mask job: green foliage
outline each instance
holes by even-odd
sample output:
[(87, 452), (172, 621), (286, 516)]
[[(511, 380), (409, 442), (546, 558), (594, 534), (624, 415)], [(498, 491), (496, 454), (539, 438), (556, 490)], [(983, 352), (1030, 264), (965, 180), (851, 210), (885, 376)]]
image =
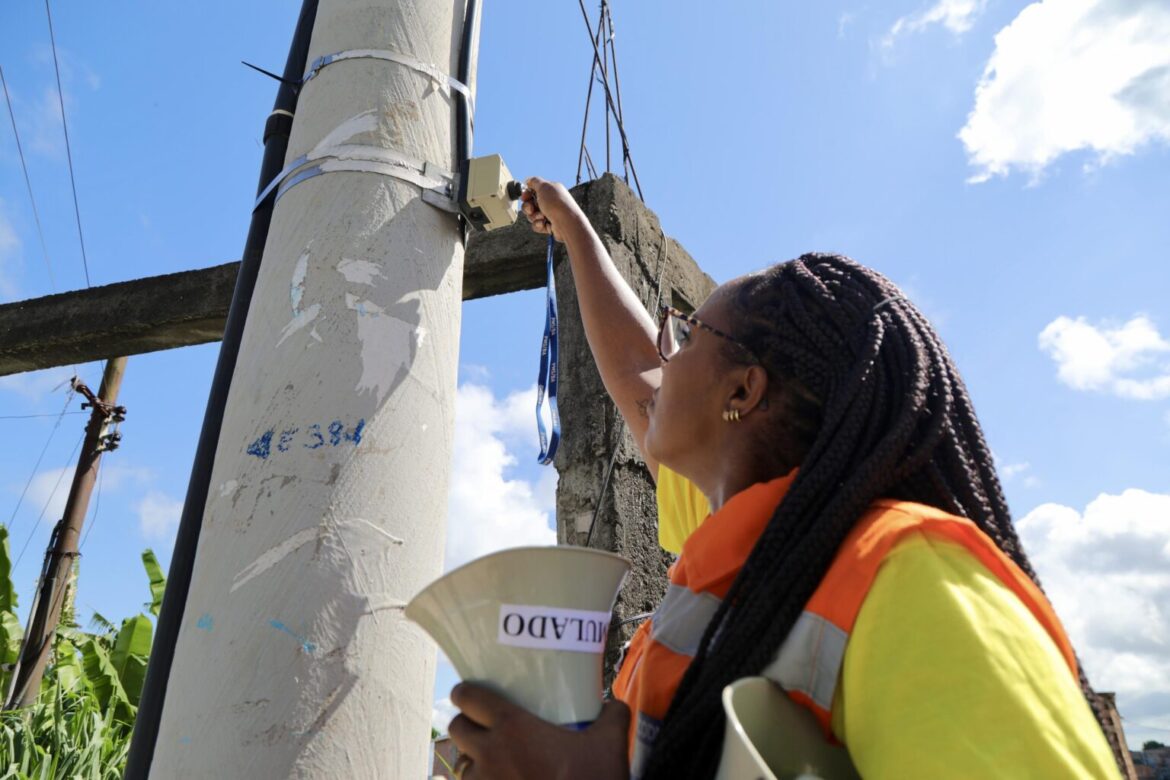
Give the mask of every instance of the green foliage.
[(17, 595), (11, 577), (11, 561), (8, 538), (9, 536), (7, 527), (0, 527), (0, 611), (13, 612), (17, 606)]
[(149, 607), (150, 612), (156, 617), (159, 615), (166, 583), (166, 578), (152, 550), (148, 548), (142, 554), (142, 559), (149, 578), (152, 597)]
[[(37, 702), (27, 709), (0, 712), (0, 779), (5, 780), (47, 780), (52, 777), (85, 780), (116, 780), (122, 777), (153, 636), (152, 620), (143, 613), (121, 621), (120, 627), (96, 612), (91, 623), (92, 633), (79, 631), (68, 618), (59, 628), (53, 644), (53, 657), (42, 681)], [(22, 630), (15, 613), (15, 593), (9, 575), (11, 569), (6, 532), (0, 527), (0, 656), (6, 665), (15, 661), (19, 653)], [(152, 551), (143, 552), (143, 562), (150, 584), (151, 600), (147, 607), (157, 616), (166, 580)], [(5, 665), (0, 681), (6, 690), (11, 672)]]
[(1167, 747), (1162, 743), (1154, 740), (1150, 740), (1143, 743), (1142, 750), (1150, 750), (1162, 748)]

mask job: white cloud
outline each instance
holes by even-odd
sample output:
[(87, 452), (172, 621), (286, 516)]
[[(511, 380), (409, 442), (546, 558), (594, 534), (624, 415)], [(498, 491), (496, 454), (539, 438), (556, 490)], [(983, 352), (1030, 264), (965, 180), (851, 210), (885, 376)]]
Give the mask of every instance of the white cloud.
[(1007, 464), (999, 468), (999, 475), (1005, 480), (1009, 480), (1026, 471), (1030, 468), (1030, 464), (1025, 462), (1017, 464)]
[(25, 500), (26, 511), (30, 510), (41, 514), (43, 508), (42, 522), (52, 525), (62, 518), (67, 500), (75, 465), (70, 465), (39, 472), (34, 476), (29, 484)]
[(922, 31), (933, 25), (940, 24), (954, 34), (960, 35), (968, 31), (986, 8), (987, 0), (938, 0), (935, 4), (921, 11), (899, 18), (893, 25), (882, 41), (882, 46), (888, 49), (893, 46), (898, 36)]
[[(64, 160), (66, 156), (64, 133), (62, 126), (61, 103), (54, 84), (45, 86), (41, 91), (39, 97), (27, 111), (28, 117), (22, 124), (27, 124), (31, 129), (31, 133), (22, 128), (21, 136), (27, 138), (26, 145), (29, 150), (56, 160)], [(69, 115), (73, 116), (74, 102), (68, 90), (64, 93), (64, 102)]]
[(1046, 326), (1038, 338), (1039, 345), (1057, 364), (1057, 372), (1059, 380), (1075, 389), (1107, 392), (1123, 398), (1142, 400), (1155, 400), (1170, 397), (1170, 356), (1170, 341), (1162, 337), (1154, 323), (1146, 316), (1137, 316), (1120, 326), (1105, 324), (1094, 326), (1081, 317), (1074, 319), (1062, 315)]
[[(22, 504), (26, 510), (39, 514), (44, 510), (43, 521), (51, 525), (63, 516), (76, 464), (73, 462), (63, 466), (38, 472), (31, 478)], [(100, 464), (99, 479), (100, 489), (104, 492), (115, 492), (128, 485), (146, 485), (154, 478), (153, 470), (124, 463), (104, 461)], [(13, 485), (8, 489), (18, 496), (24, 486)]]
[(1035, 178), (1060, 155), (1080, 150), (1094, 152), (1097, 165), (1131, 153), (1156, 140), (1170, 141), (1170, 6), (1162, 0), (1047, 0), (1032, 3), (994, 37), (996, 45), (976, 89), (974, 106), (959, 136), (976, 171), (970, 181), (979, 182), (1020, 169)]
[(171, 541), (177, 530), (184, 501), (175, 499), (167, 494), (156, 490), (151, 490), (133, 506), (138, 515), (140, 530), (144, 538)]
[(535, 388), (499, 399), (486, 386), (465, 383), (457, 389), (453, 467), (449, 501), (446, 566), (450, 569), (495, 550), (524, 545), (551, 545), (556, 543), (556, 534), (549, 524), (555, 513), (555, 472), (550, 469), (535, 483), (509, 476), (508, 471), (517, 464), (517, 456), (508, 444), (533, 451), (523, 456), (535, 455)]
[(847, 27), (854, 23), (857, 17), (857, 14), (850, 12), (843, 12), (838, 16), (837, 35), (838, 39), (845, 39)]
[(997, 470), (1001, 479), (1005, 484), (1017, 481), (1021, 482), (1024, 487), (1030, 488), (1035, 487), (1040, 484), (1040, 480), (1031, 472), (1031, 464), (1026, 462), (1010, 464), (997, 465)]
[(1039, 506), (1018, 522), (1019, 533), (1048, 595), (1061, 618), (1096, 690), (1117, 691), (1120, 710), (1126, 718), (1170, 729), (1170, 633), (1170, 496), (1130, 488), (1119, 495), (1101, 494), (1082, 511), (1052, 503)]

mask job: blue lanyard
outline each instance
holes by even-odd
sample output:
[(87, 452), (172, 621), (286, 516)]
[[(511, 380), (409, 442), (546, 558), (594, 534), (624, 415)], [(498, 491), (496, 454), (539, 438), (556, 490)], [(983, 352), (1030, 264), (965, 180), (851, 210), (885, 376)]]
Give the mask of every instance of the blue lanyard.
[[(540, 358), (536, 414), (541, 450), (538, 458), (539, 464), (546, 465), (553, 463), (560, 439), (560, 421), (557, 402), (558, 374), (558, 319), (553, 261), (555, 241), (550, 234), (547, 245), (547, 297), (546, 320)], [(541, 412), (547, 394), (551, 413), (552, 433), (549, 437)]]

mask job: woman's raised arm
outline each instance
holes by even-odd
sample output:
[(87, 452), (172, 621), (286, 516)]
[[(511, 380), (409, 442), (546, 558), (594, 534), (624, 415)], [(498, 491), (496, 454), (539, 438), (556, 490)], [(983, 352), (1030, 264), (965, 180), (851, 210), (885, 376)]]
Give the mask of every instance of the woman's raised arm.
[(528, 189), (522, 194), (523, 209), (535, 232), (552, 235), (566, 245), (587, 339), (605, 387), (619, 408), (655, 479), (658, 464), (647, 456), (643, 445), (648, 423), (646, 406), (660, 383), (661, 369), (656, 343), (657, 329), (654, 320), (618, 271), (600, 239), (564, 185), (533, 177), (527, 181)]

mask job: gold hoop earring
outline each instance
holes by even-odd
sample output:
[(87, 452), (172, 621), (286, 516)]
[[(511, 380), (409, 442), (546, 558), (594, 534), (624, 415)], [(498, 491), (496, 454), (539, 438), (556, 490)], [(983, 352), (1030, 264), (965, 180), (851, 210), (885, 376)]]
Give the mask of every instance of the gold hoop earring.
[(731, 409), (729, 410), (724, 410), (722, 414), (723, 420), (727, 422), (738, 422), (740, 419), (740, 413), (738, 409)]

